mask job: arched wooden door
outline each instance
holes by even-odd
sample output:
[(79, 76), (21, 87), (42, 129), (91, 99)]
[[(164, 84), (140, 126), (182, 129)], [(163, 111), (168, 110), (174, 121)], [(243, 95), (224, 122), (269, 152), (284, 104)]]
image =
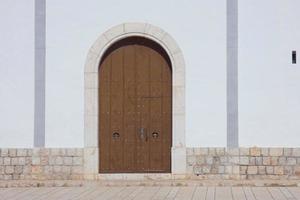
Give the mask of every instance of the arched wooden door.
[(170, 61), (165, 51), (156, 43), (141, 37), (130, 37), (116, 43), (107, 50), (100, 64), (99, 75), (99, 123), (100, 169), (100, 173), (129, 173), (133, 172), (137, 173), (150, 172), (171, 172), (171, 166), (172, 123), (172, 73)]

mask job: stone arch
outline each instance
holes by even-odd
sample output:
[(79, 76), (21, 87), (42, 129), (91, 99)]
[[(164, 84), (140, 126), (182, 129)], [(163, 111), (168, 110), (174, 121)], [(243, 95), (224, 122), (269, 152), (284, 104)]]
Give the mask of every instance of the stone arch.
[(172, 98), (173, 102), (172, 109), (173, 116), (172, 117), (173, 122), (172, 129), (172, 153), (171, 157), (172, 163), (171, 170), (172, 174), (186, 174), (186, 160), (185, 137), (185, 64), (182, 52), (176, 42), (168, 33), (157, 27), (146, 23), (124, 23), (111, 28), (104, 33), (97, 39), (89, 50), (84, 69), (84, 100), (85, 104), (84, 109), (84, 168), (85, 178), (90, 179), (95, 179), (98, 174), (99, 163), (98, 136), (98, 72), (100, 60), (108, 48), (117, 41), (127, 37), (136, 36), (144, 37), (158, 43), (167, 53), (171, 61), (172, 67), (172, 90), (173, 94)]

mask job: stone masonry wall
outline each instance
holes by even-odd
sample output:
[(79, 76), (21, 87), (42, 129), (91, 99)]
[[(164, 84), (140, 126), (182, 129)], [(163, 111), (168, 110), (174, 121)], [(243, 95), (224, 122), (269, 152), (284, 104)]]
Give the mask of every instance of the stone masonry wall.
[(221, 148), (187, 148), (187, 173), (192, 177), (200, 179), (231, 179), (235, 180), (258, 179), (300, 179), (300, 148), (259, 148), (256, 147), (252, 148), (235, 148), (231, 149)]
[(0, 151), (0, 180), (71, 180), (79, 180), (83, 178), (83, 149), (77, 148), (70, 148), (66, 149), (60, 148), (51, 148), (17, 149), (6, 149), (2, 148)]

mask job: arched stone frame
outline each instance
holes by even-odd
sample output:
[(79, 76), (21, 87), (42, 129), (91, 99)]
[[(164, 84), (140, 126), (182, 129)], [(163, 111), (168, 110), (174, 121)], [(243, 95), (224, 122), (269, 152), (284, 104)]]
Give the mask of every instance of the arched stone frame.
[(171, 170), (172, 174), (186, 174), (186, 159), (185, 136), (185, 64), (182, 52), (172, 37), (167, 33), (158, 27), (145, 23), (124, 23), (111, 28), (99, 37), (93, 44), (88, 53), (85, 65), (84, 74), (84, 99), (85, 103), (84, 110), (84, 173), (86, 179), (94, 179), (99, 172), (98, 124), (98, 74), (99, 64), (102, 56), (108, 48), (117, 41), (132, 36), (138, 36), (147, 38), (154, 41), (163, 47), (168, 54), (172, 65), (172, 103), (173, 101), (172, 108), (172, 146), (171, 161), (172, 159)]

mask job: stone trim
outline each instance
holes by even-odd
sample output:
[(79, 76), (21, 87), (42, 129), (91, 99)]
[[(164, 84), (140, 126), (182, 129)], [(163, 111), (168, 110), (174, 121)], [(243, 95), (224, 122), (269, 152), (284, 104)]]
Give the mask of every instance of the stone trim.
[(238, 0), (227, 0), (227, 147), (239, 147), (238, 118)]
[(169, 55), (172, 65), (172, 74), (173, 84), (172, 88), (173, 94), (173, 108), (172, 151), (171, 160), (172, 158), (172, 166), (171, 170), (173, 174), (184, 174), (186, 170), (185, 129), (185, 64), (182, 52), (172, 37), (167, 33), (158, 27), (145, 23), (124, 23), (111, 28), (100, 36), (91, 47), (88, 53), (86, 60), (84, 72), (84, 78), (85, 82), (84, 86), (85, 96), (84, 117), (85, 121), (84, 131), (85, 139), (84, 145), (85, 149), (84, 156), (84, 167), (86, 178), (94, 179), (98, 172), (99, 165), (98, 134), (98, 71), (100, 60), (105, 51), (114, 43), (119, 40), (132, 36), (139, 36), (147, 38), (156, 42), (164, 48)]
[(300, 180), (300, 148), (259, 148), (255, 147), (253, 148), (187, 148), (187, 174), (190, 174), (192, 178), (201, 179), (228, 179), (232, 180), (259, 179), (278, 179), (283, 180), (288, 179), (290, 180), (295, 179)]
[(35, 0), (35, 44), (34, 42), (35, 47), (34, 60), (34, 74), (35, 78), (34, 89), (34, 132), (34, 147), (45, 147), (45, 83), (46, 47), (46, 0)]
[(3, 147), (0, 151), (0, 180), (81, 180), (83, 177), (83, 149), (77, 148), (67, 148), (69, 149), (61, 148), (51, 148), (17, 149), (5, 149)]

